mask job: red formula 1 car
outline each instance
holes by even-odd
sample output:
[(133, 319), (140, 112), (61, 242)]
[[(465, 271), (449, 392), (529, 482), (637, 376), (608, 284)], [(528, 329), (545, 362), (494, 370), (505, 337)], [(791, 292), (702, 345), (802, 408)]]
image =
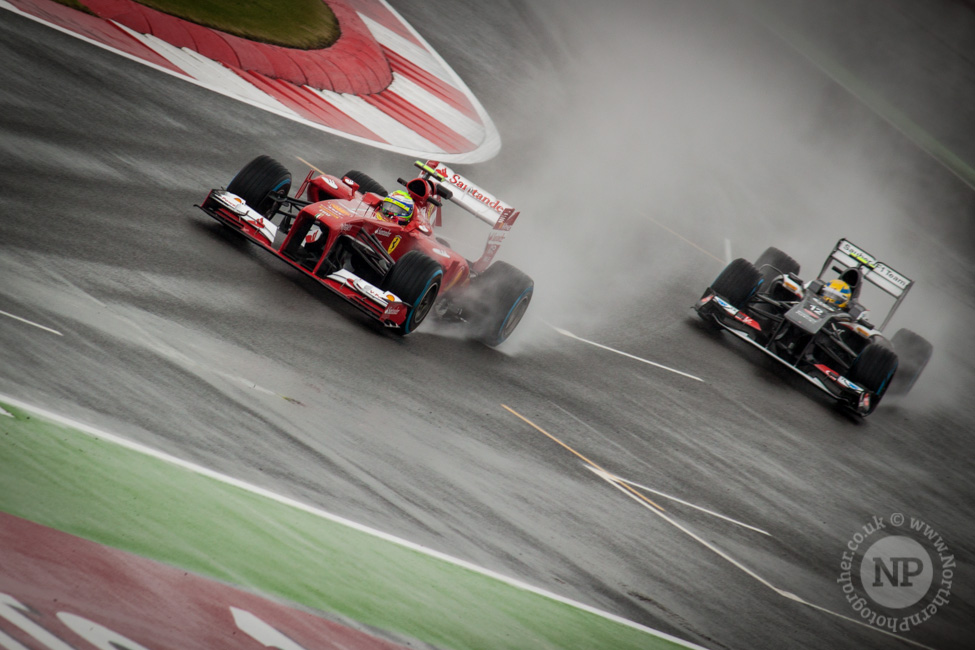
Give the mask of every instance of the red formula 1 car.
[[(390, 218), (378, 209), (388, 193), (379, 183), (362, 172), (350, 171), (342, 177), (310, 171), (293, 197), (289, 195), (293, 179), (288, 169), (268, 156), (259, 156), (242, 168), (225, 189), (213, 189), (198, 208), (333, 291), (401, 336), (413, 332), (432, 311), (440, 319), (467, 324), (475, 337), (492, 347), (504, 342), (518, 325), (530, 302), (534, 286), (531, 278), (506, 262), (491, 262), (506, 234), (520, 213), (437, 161), (415, 162), (420, 174), (408, 182), (398, 178), (415, 206), (409, 221)], [(482, 256), (473, 262), (451, 249), (446, 241), (434, 235), (434, 228), (441, 225), (443, 199), (452, 202), (492, 227)]]
[[(887, 392), (905, 394), (911, 389), (933, 354), (933, 345), (909, 329), (900, 329), (889, 340), (883, 331), (915, 282), (845, 239), (841, 239), (830, 253), (815, 280), (804, 282), (799, 278), (799, 263), (779, 249), (770, 246), (753, 264), (746, 259), (734, 259), (710, 285), (694, 308), (704, 321), (729, 332), (777, 359), (861, 417), (872, 413)], [(860, 295), (863, 290), (872, 290), (872, 300), (886, 301), (890, 305), (880, 325), (875, 327)]]

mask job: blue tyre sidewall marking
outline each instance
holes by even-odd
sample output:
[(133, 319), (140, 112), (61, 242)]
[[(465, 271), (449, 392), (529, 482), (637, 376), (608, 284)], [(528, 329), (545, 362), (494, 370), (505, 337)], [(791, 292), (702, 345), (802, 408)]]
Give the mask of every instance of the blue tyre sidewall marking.
[[(431, 283), (443, 274), (442, 270), (439, 270), (430, 277), (423, 291), (420, 295), (419, 302), (426, 296), (430, 288)], [(417, 305), (413, 305), (404, 324), (404, 332), (407, 334), (411, 333), (412, 329), (411, 327), (412, 321)]]
[(533, 294), (533, 287), (529, 287), (524, 291), (512, 305), (497, 332), (497, 337), (500, 343), (501, 342), (506, 339), (500, 339), (501, 334), (504, 330), (507, 323), (513, 312), (527, 294)]
[(888, 375), (885, 379), (877, 393), (883, 395), (884, 395), (886, 387), (892, 378), (896, 371), (898, 367), (896, 364), (895, 366)]
[(764, 278), (762, 278), (753, 288), (752, 290), (743, 302), (743, 305), (749, 301), (758, 291), (761, 286), (764, 282)]

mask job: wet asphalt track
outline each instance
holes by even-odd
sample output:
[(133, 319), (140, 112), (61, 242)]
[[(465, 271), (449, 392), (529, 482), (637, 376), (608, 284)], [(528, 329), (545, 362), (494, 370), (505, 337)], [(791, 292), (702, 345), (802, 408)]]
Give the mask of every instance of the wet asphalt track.
[[(909, 637), (937, 648), (963, 647), (973, 636), (975, 581), (973, 574), (973, 349), (961, 322), (974, 316), (971, 191), (742, 17), (716, 5), (695, 17), (666, 4), (646, 10), (647, 28), (625, 29), (605, 59), (563, 44), (581, 30), (602, 37), (616, 26), (564, 11), (541, 30), (525, 9), (475, 9), (459, 3), (439, 9), (400, 8), (471, 86), (498, 123), (505, 146), (498, 159), (464, 172), (525, 210), (502, 255), (536, 277), (536, 301), (516, 337), (500, 350), (488, 350), (433, 325), (404, 340), (393, 339), (265, 253), (234, 239), (192, 206), (255, 154), (268, 153), (303, 175), (298, 156), (334, 172), (365, 168), (390, 184), (411, 162), (324, 135), (199, 89), (7, 13), (0, 14), (0, 220), (0, 309), (58, 331), (59, 335), (4, 317), (0, 322), (0, 391), (123, 434), (178, 456), (709, 647), (909, 647), (891, 638), (783, 597), (756, 578), (845, 617), (853, 614), (836, 583), (844, 544), (870, 518), (899, 511), (922, 519), (940, 532), (958, 561), (951, 603)], [(866, 421), (852, 420), (770, 362), (698, 327), (686, 309), (720, 269), (725, 237), (737, 254), (753, 257), (769, 243), (789, 249), (810, 269), (843, 234), (922, 281), (902, 322), (933, 338), (938, 355), (914, 396), (886, 404)], [(764, 530), (767, 536), (657, 497), (669, 517), (756, 574), (750, 575), (601, 480), (575, 455), (503, 408), (503, 403), (605, 470)], [(881, 160), (899, 159), (892, 178), (873, 168), (846, 184), (863, 157), (842, 148), (848, 137), (836, 116), (855, 124)], [(546, 324), (702, 378), (697, 381), (560, 336)], [(836, 160), (824, 164), (819, 137), (835, 145)], [(749, 92), (759, 87), (791, 93), (788, 100)], [(803, 119), (781, 118), (798, 104), (811, 109)], [(837, 212), (854, 201), (856, 219)], [(904, 190), (917, 177), (925, 192)], [(925, 308), (943, 316), (926, 323)]]

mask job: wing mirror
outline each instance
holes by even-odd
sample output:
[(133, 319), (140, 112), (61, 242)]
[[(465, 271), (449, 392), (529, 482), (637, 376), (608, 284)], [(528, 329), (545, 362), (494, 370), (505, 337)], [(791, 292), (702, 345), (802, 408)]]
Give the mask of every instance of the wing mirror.
[(852, 304), (848, 311), (848, 312), (853, 319), (859, 322), (865, 320), (869, 314), (869, 311), (861, 305), (857, 304)]

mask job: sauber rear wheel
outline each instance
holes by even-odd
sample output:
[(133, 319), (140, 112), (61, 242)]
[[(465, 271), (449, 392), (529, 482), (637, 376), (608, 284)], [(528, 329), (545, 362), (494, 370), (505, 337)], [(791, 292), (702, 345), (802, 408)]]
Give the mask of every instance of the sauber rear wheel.
[(736, 308), (741, 309), (756, 291), (762, 282), (762, 275), (755, 266), (745, 259), (739, 258), (734, 260), (720, 273), (711, 286), (712, 290)]
[(385, 197), (388, 193), (384, 187), (370, 176), (360, 171), (354, 170), (350, 170), (344, 175), (358, 184), (360, 193), (373, 193)]
[(875, 342), (871, 342), (864, 347), (851, 366), (848, 377), (852, 382), (860, 385), (876, 395), (874, 406), (884, 394), (890, 385), (891, 380), (898, 368), (898, 355), (886, 344)]
[(250, 207), (266, 217), (271, 218), (278, 204), (273, 200), (275, 196), (286, 197), (291, 189), (292, 177), (289, 171), (277, 161), (264, 154), (254, 159), (240, 170), (230, 182), (226, 190), (241, 197)]
[(439, 263), (416, 250), (406, 253), (396, 262), (384, 280), (382, 288), (393, 293), (410, 306), (407, 316), (402, 327), (393, 331), (401, 335), (406, 335), (414, 331), (426, 317), (435, 303), (443, 278), (443, 272)]
[(472, 283), (472, 289), (478, 293), (479, 301), (483, 304), (485, 312), (475, 325), (478, 339), (488, 346), (494, 347), (504, 342), (511, 334), (520, 322), (530, 303), (533, 294), (534, 282), (529, 276), (507, 263), (499, 261), (493, 264)]
[(916, 333), (907, 329), (899, 329), (892, 338), (891, 342), (899, 360), (899, 366), (890, 386), (891, 394), (905, 395), (909, 392), (934, 353), (932, 344)]

